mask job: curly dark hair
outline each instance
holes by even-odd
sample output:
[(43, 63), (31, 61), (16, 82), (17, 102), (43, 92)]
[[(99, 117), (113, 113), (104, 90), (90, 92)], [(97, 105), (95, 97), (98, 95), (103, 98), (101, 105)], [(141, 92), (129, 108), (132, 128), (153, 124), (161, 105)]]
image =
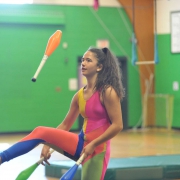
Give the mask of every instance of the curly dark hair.
[(113, 87), (116, 92), (119, 98), (122, 100), (125, 95), (125, 91), (122, 82), (122, 75), (120, 67), (119, 69), (119, 64), (117, 59), (113, 54), (108, 48), (103, 48), (101, 49), (93, 47), (91, 47), (87, 50), (93, 53), (97, 59), (98, 63), (97, 65), (101, 65), (103, 66), (101, 71), (99, 71), (94, 89), (101, 91), (103, 97), (105, 92), (105, 90), (109, 87)]

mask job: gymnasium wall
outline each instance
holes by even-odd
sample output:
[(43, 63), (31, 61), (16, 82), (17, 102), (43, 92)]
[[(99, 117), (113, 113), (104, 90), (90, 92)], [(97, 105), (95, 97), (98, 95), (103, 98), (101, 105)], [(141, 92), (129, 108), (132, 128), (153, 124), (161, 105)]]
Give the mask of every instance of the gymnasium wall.
[[(131, 41), (130, 43), (131, 34), (126, 27), (128, 26), (131, 32), (131, 25), (123, 9), (115, 7), (101, 7), (95, 12), (92, 7), (84, 6), (44, 5), (34, 4), (32, 5), (0, 5), (1, 18), (0, 19), (0, 82), (1, 86), (0, 97), (0, 132), (21, 132), (30, 131), (37, 126), (47, 126), (56, 127), (64, 118), (69, 108), (70, 101), (77, 89), (73, 84), (77, 79), (77, 71), (78, 57), (83, 55), (89, 46), (96, 46), (97, 39), (104, 39), (108, 40), (110, 44), (110, 48), (116, 56), (126, 56), (128, 60), (128, 91), (126, 92), (128, 100), (128, 124), (130, 128), (137, 123), (141, 114), (141, 108), (140, 89), (138, 69), (131, 65), (130, 59), (131, 55)], [(31, 82), (31, 78), (34, 74), (43, 56), (48, 38), (59, 28), (63, 33), (61, 43), (54, 53), (50, 56), (35, 83)], [(78, 130), (78, 119), (73, 126), (72, 130)]]
[[(168, 94), (174, 96), (174, 103), (173, 116), (172, 127), (176, 128), (180, 127), (180, 91), (178, 88), (176, 91), (173, 87), (174, 82), (178, 83), (179, 85), (180, 81), (180, 52), (178, 53), (172, 53), (171, 48), (171, 32), (172, 28), (171, 19), (171, 13), (174, 12), (180, 12), (180, 4), (178, 0), (173, 0), (169, 1), (163, 0), (161, 1), (157, 1), (157, 25), (158, 39), (158, 43), (160, 62), (159, 64), (155, 66), (155, 90), (156, 94)], [(180, 37), (178, 38), (177, 36), (177, 39), (180, 43)], [(160, 124), (162, 123), (164, 122), (160, 122)]]
[[(135, 7), (134, 9), (135, 13), (135, 30), (138, 41), (138, 45), (141, 49), (141, 53), (138, 54), (138, 62), (142, 59), (140, 55), (144, 54), (144, 60), (153, 60), (154, 53), (152, 51), (154, 47), (153, 37), (155, 28), (157, 28), (158, 40), (158, 50), (160, 62), (156, 65), (144, 65), (140, 66), (139, 71), (141, 75), (140, 79), (149, 79), (149, 72), (154, 72), (153, 91), (158, 98), (148, 101), (148, 111), (155, 111), (153, 112), (148, 112), (147, 118), (148, 122), (153, 121), (153, 125), (156, 125), (162, 127), (167, 126), (167, 113), (172, 107), (172, 125), (169, 125), (175, 128), (179, 128), (180, 126), (179, 116), (180, 98), (179, 86), (180, 80), (180, 73), (179, 69), (180, 61), (180, 51), (176, 53), (172, 52), (171, 40), (172, 38), (171, 34), (172, 30), (172, 21), (171, 16), (172, 12), (180, 12), (180, 5), (179, 0), (173, 0), (169, 1), (165, 0), (147, 0), (145, 1), (138, 0), (134, 1)], [(132, 0), (119, 0), (125, 9), (131, 20), (132, 20)], [(175, 26), (177, 26), (175, 31), (178, 35), (180, 32), (180, 17), (175, 20), (177, 21)], [(174, 101), (173, 105), (167, 101), (164, 97), (167, 95), (174, 96)], [(174, 37), (180, 48), (180, 36)], [(153, 10), (152, 14), (148, 14), (148, 10)], [(155, 13), (158, 16), (155, 20)], [(154, 71), (150, 71), (153, 66)], [(141, 83), (141, 86), (146, 84), (145, 83)], [(152, 100), (153, 104), (150, 104)], [(155, 1), (156, 3), (156, 9), (155, 6)], [(146, 77), (143, 75), (148, 75)]]

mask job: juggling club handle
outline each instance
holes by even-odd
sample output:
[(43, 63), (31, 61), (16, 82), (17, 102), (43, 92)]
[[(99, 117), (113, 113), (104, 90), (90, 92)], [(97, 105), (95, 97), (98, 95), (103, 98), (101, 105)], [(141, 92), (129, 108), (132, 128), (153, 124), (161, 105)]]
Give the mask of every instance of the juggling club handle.
[(78, 165), (80, 165), (84, 159), (84, 155), (83, 153), (76, 163)]
[(38, 68), (32, 79), (33, 82), (36, 82), (37, 77), (39, 74), (46, 61), (48, 58), (48, 56), (46, 55), (44, 55)]
[[(43, 157), (36, 163), (39, 164), (40, 164), (44, 161), (44, 157)], [(50, 154), (52, 154), (54, 152), (53, 148), (49, 153)]]

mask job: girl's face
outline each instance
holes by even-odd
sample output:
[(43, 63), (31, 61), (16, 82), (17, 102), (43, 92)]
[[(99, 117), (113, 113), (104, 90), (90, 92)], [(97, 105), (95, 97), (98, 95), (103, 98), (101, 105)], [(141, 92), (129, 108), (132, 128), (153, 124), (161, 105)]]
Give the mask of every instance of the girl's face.
[(98, 62), (97, 59), (93, 52), (89, 51), (85, 52), (85, 53), (82, 58), (81, 66), (82, 74), (85, 76), (92, 76), (98, 73), (102, 68), (98, 65), (97, 66)]

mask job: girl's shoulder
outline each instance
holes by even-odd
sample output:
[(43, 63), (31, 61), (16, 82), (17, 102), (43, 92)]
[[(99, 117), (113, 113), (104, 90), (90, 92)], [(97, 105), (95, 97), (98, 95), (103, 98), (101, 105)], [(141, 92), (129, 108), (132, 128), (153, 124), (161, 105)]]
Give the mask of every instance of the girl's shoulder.
[(78, 101), (79, 98), (83, 96), (83, 93), (84, 87), (81, 88), (75, 93), (74, 98)]
[(110, 86), (106, 88), (104, 92), (104, 97), (105, 99), (114, 98), (118, 98), (119, 99), (117, 94), (115, 90), (112, 86)]

